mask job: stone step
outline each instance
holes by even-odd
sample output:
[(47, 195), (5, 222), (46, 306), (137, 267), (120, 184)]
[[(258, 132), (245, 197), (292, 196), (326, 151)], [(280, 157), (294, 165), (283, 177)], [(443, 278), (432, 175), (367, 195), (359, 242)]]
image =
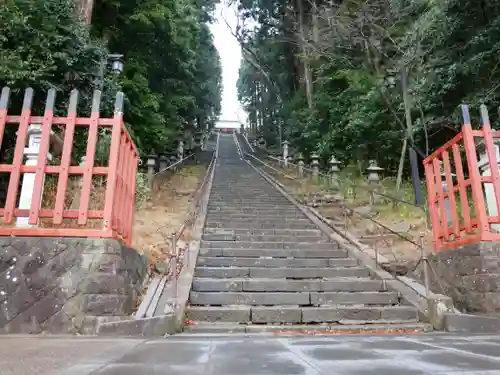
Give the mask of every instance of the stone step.
[(231, 224), (235, 222), (248, 224), (255, 223), (263, 223), (270, 224), (278, 222), (278, 223), (297, 224), (307, 225), (307, 224), (311, 223), (310, 220), (305, 217), (300, 217), (283, 215), (277, 214), (268, 216), (258, 215), (222, 215), (217, 213), (207, 214), (207, 221), (217, 221), (222, 222), (227, 224)]
[[(276, 204), (286, 202), (290, 203), (286, 198), (265, 181), (261, 184), (256, 184), (251, 181), (244, 181), (242, 180), (236, 184), (233, 183), (232, 186), (222, 186), (218, 184), (212, 184), (212, 189), (210, 197), (211, 197), (216, 201), (224, 201), (227, 199), (245, 199), (257, 204), (261, 203), (261, 201), (255, 198), (262, 196), (265, 200), (269, 200), (272, 197), (276, 197)], [(263, 185), (267, 183), (267, 187)]]
[(284, 325), (262, 325), (242, 324), (231, 322), (211, 322), (197, 321), (184, 326), (184, 333), (177, 337), (188, 337), (192, 334), (200, 339), (204, 337), (208, 338), (222, 334), (235, 335), (245, 334), (245, 338), (248, 334), (255, 334), (259, 335), (267, 333), (273, 335), (278, 334), (282, 337), (288, 335), (295, 337), (298, 335), (305, 335), (309, 336), (314, 335), (351, 334), (364, 333), (368, 334), (405, 333), (410, 333), (412, 334), (432, 331), (432, 326), (424, 323), (395, 323), (397, 324), (375, 322), (375, 324), (350, 324), (346, 325), (338, 324), (330, 324), (326, 323), (322, 324)]
[(412, 306), (364, 306), (360, 307), (338, 306), (321, 306), (317, 307), (304, 308), (302, 311), (302, 323), (333, 323), (337, 322), (347, 324), (351, 322), (357, 322), (362, 321), (366, 323), (376, 322), (378, 320), (382, 320), (389, 323), (408, 321), (419, 322), (418, 310)]
[[(214, 194), (213, 186), (208, 205), (227, 205), (228, 202), (235, 203), (239, 207), (241, 203), (245, 203), (245, 207), (266, 207), (266, 203), (273, 207), (276, 206), (280, 206), (295, 207), (288, 199), (282, 197), (277, 191), (258, 194), (251, 191), (246, 194), (235, 195), (225, 194), (222, 196), (219, 194)], [(241, 190), (241, 186), (237, 188)]]
[(195, 277), (214, 278), (240, 278), (244, 277), (257, 278), (288, 279), (317, 279), (341, 277), (370, 277), (369, 271), (364, 267), (347, 267), (309, 268), (261, 268), (239, 267), (229, 267), (225, 268), (217, 267), (196, 267), (195, 272)]
[(206, 241), (202, 240), (201, 243), (200, 248), (215, 248), (222, 249), (227, 248), (258, 249), (296, 249), (333, 250), (339, 248), (339, 244), (331, 242), (322, 242), (318, 243), (306, 242), (270, 242), (248, 241)]
[(236, 215), (239, 214), (271, 214), (277, 212), (281, 212), (291, 214), (295, 214), (303, 216), (304, 214), (293, 206), (272, 207), (252, 208), (248, 208), (244, 206), (232, 205), (226, 205), (218, 207), (214, 207), (208, 206), (207, 213), (220, 213)]
[(242, 227), (238, 228), (228, 228), (224, 229), (218, 228), (204, 228), (204, 234), (228, 234), (228, 233), (236, 235), (286, 235), (284, 236), (293, 235), (323, 235), (322, 231), (318, 229), (297, 229), (293, 230), (287, 229), (250, 229), (246, 227)]
[(220, 256), (231, 257), (258, 258), (262, 257), (285, 258), (343, 258), (347, 257), (347, 251), (339, 249), (327, 250), (303, 249), (242, 249), (226, 248), (222, 249), (212, 248), (201, 248), (199, 254), (200, 256), (215, 257), (222, 257)]
[(275, 210), (276, 211), (263, 212), (247, 213), (239, 213), (211, 212), (207, 213), (207, 218), (214, 219), (224, 219), (227, 221), (235, 219), (236, 220), (258, 220), (262, 221), (271, 220), (278, 220), (285, 218), (289, 221), (297, 220), (298, 221), (304, 220), (305, 221), (309, 221), (309, 219), (301, 213), (292, 212)]
[(289, 202), (285, 202), (281, 204), (277, 204), (272, 200), (268, 200), (262, 201), (258, 204), (254, 203), (253, 199), (248, 201), (242, 200), (227, 200), (219, 202), (209, 201), (209, 204), (207, 205), (207, 209), (216, 209), (225, 208), (238, 209), (242, 207), (246, 207), (257, 210), (264, 209), (262, 210), (279, 209), (288, 209), (292, 208), (298, 211), (298, 209)]
[(303, 212), (287, 207), (283, 208), (267, 209), (241, 210), (235, 204), (234, 206), (217, 209), (213, 209), (207, 210), (207, 214), (212, 216), (216, 214), (222, 215), (233, 216), (245, 215), (250, 217), (255, 216), (272, 217), (276, 215), (286, 215), (291, 217), (295, 217), (306, 218)]
[(222, 279), (204, 278), (196, 277), (193, 281), (192, 290), (199, 292), (240, 292), (244, 291), (253, 292), (298, 292), (302, 291), (313, 292), (311, 291), (336, 292), (381, 291), (385, 291), (383, 282), (378, 280), (372, 280), (368, 278), (341, 278), (302, 280), (272, 279), (257, 279), (235, 278)]
[(246, 187), (250, 190), (242, 190), (245, 183), (242, 183), (242, 185), (231, 187), (231, 189), (237, 189), (242, 192), (239, 194), (234, 194), (230, 191), (212, 186), (212, 191), (210, 196), (211, 200), (209, 203), (222, 203), (230, 201), (243, 201), (248, 204), (249, 208), (252, 204), (259, 205), (263, 205), (264, 202), (269, 202), (276, 205), (285, 204), (291, 205), (292, 203), (282, 196), (275, 190), (264, 190), (254, 186)]
[(418, 314), (416, 309), (412, 307), (390, 306), (376, 306), (364, 307), (342, 306), (308, 307), (278, 306), (256, 306), (238, 305), (236, 306), (190, 306), (187, 310), (187, 319), (193, 321), (218, 322), (252, 323), (256, 324), (296, 323), (335, 323), (346, 324), (407, 323), (418, 322)]
[(298, 230), (307, 229), (318, 229), (314, 224), (310, 222), (304, 223), (291, 223), (283, 221), (277, 222), (263, 222), (234, 220), (232, 221), (224, 221), (210, 220), (208, 217), (205, 223), (205, 228), (213, 229), (216, 228), (240, 228), (244, 227), (250, 230), (263, 229), (284, 229), (291, 230), (300, 229)]
[(224, 257), (207, 257), (203, 256), (197, 258), (197, 266), (218, 267), (267, 267), (271, 268), (282, 267), (298, 268), (307, 267), (350, 267), (357, 266), (358, 264), (357, 260), (350, 258), (335, 258), (331, 259), (327, 258), (268, 258), (270, 257), (264, 258)]
[(222, 200), (215, 200), (211, 198), (207, 204), (207, 208), (216, 209), (224, 208), (231, 209), (245, 209), (249, 210), (262, 209), (292, 209), (299, 211), (297, 207), (287, 200), (281, 202), (278, 197), (267, 194), (265, 197), (261, 197), (257, 201), (255, 195), (250, 198), (241, 197), (237, 198), (226, 198)]
[(310, 305), (310, 292), (268, 292), (264, 293), (254, 292), (227, 292), (223, 293), (217, 292), (199, 292), (191, 291), (189, 301), (191, 305), (216, 305), (220, 306), (235, 305), (289, 305), (306, 306)]
[(254, 234), (248, 235), (222, 234), (202, 234), (202, 240), (209, 241), (232, 241), (255, 242), (319, 242), (323, 242), (330, 241), (326, 235), (313, 235), (309, 236), (305, 235), (277, 235), (273, 234), (263, 235)]
[(266, 216), (260, 215), (249, 215), (245, 214), (237, 215), (225, 215), (217, 213), (217, 214), (212, 213), (206, 216), (206, 220), (211, 222), (216, 221), (222, 222), (228, 224), (235, 222), (258, 223), (267, 223), (284, 222), (288, 224), (302, 224), (304, 225), (310, 223), (310, 220), (304, 217), (302, 218), (297, 216), (283, 215), (278, 214)]
[(286, 204), (276, 205), (270, 202), (266, 205), (257, 206), (251, 203), (244, 204), (243, 202), (231, 203), (226, 202), (218, 204), (209, 203), (207, 207), (207, 212), (231, 211), (240, 212), (251, 212), (255, 211), (259, 212), (264, 211), (280, 210), (294, 212), (301, 212), (300, 210), (290, 203)]
[(268, 306), (277, 305), (317, 306), (326, 305), (395, 305), (399, 303), (399, 298), (398, 293), (394, 292), (221, 292), (201, 292), (191, 291), (189, 300), (191, 305), (214, 305), (218, 306), (237, 305), (264, 305)]
[(210, 200), (207, 206), (207, 209), (226, 208), (230, 207), (233, 209), (241, 208), (242, 207), (250, 209), (263, 209), (267, 210), (272, 209), (292, 209), (299, 210), (288, 201), (283, 201), (282, 203), (278, 203), (275, 198), (271, 199), (262, 200), (257, 204), (253, 198), (247, 200), (243, 199), (237, 200), (230, 200), (230, 199), (218, 201)]

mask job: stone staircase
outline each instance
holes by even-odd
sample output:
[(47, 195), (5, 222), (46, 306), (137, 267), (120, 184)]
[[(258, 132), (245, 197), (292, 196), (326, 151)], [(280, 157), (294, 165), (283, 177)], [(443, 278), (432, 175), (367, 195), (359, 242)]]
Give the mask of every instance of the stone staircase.
[(384, 282), (370, 277), (370, 273), (337, 244), (330, 241), (308, 218), (238, 156), (233, 135), (220, 135), (219, 151), (204, 230), (187, 312), (185, 331), (198, 332), (245, 332), (311, 330), (333, 330), (422, 329), (426, 326), (418, 322), (417, 310), (403, 301), (397, 292), (388, 290)]

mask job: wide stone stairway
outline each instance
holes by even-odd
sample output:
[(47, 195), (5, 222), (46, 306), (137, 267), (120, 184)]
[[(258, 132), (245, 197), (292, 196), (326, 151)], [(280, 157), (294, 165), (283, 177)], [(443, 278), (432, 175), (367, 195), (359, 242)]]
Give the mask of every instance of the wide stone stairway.
[(198, 332), (241, 332), (315, 330), (333, 330), (420, 329), (425, 326), (418, 322), (417, 309), (403, 301), (397, 292), (388, 290), (384, 282), (371, 277), (369, 272), (336, 243), (332, 242), (299, 210), (278, 191), (239, 157), (233, 135), (220, 135), (219, 151), (200, 250), (187, 313), (185, 331)]

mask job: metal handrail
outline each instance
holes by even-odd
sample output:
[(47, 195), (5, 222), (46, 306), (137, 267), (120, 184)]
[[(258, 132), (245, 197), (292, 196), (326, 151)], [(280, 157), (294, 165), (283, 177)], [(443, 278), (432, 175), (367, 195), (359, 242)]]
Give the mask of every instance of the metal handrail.
[(240, 146), (239, 142), (235, 133), (233, 131), (233, 139), (237, 148), (238, 153), (241, 159), (243, 159), (243, 153)]
[(153, 177), (163, 173), (168, 170), (169, 170), (174, 167), (182, 163), (194, 155), (196, 153), (191, 153), (191, 154), (176, 162), (170, 165), (166, 168), (158, 172), (153, 174)]
[(255, 149), (254, 148), (249, 141), (246, 135), (247, 134), (242, 134), (251, 151), (253, 153), (255, 153)]

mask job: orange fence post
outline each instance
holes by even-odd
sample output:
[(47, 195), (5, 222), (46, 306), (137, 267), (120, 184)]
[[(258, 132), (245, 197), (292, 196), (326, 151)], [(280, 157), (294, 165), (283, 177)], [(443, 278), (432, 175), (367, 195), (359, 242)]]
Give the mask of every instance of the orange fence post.
[(8, 188), (4, 214), (4, 221), (9, 224), (12, 222), (16, 202), (20, 176), (21, 174), (21, 167), (23, 160), (24, 147), (29, 123), (31, 115), (31, 110), (33, 98), (33, 89), (29, 88), (25, 91), (21, 116), (19, 121), (19, 125), (14, 155)]
[(83, 176), (82, 189), (79, 211), (78, 224), (82, 225), (87, 222), (87, 215), (90, 199), (94, 166), (96, 148), (98, 133), (98, 122), (100, 114), (101, 91), (95, 90), (93, 96), (91, 114), (88, 135), (88, 139), (86, 153)]
[(42, 126), (42, 133), (39, 150), (36, 171), (34, 187), (31, 204), (31, 208), (29, 218), (29, 224), (33, 225), (38, 223), (41, 202), (43, 191), (45, 173), (45, 169), (49, 152), (51, 130), (52, 124), (54, 103), (55, 104), (56, 93), (55, 89), (50, 89), (47, 96), (44, 118)]
[(457, 178), (459, 187), (460, 200), (461, 204), (462, 214), (464, 220), (465, 230), (469, 235), (472, 231), (470, 212), (466, 188), (466, 184), (464, 174), (460, 152), (458, 145), (456, 144), (452, 145), (453, 151), (453, 155), (456, 171)]
[(500, 212), (500, 174), (498, 170), (498, 162), (496, 156), (495, 148), (493, 140), (493, 133), (490, 124), (488, 112), (486, 106), (482, 105), (481, 110), (482, 130), (484, 134), (484, 142), (491, 173), (492, 182), (494, 190), (496, 200), (497, 212)]
[(484, 198), (481, 181), (481, 177), (477, 166), (478, 162), (476, 152), (476, 147), (472, 130), (468, 106), (462, 104), (462, 111), (464, 123), (462, 130), (463, 133), (464, 145), (468, 166), (471, 184), (473, 202), (476, 210), (476, 218), (478, 223), (478, 227), (481, 232), (485, 231), (488, 232), (489, 228)]
[(459, 221), (457, 213), (457, 208), (454, 189), (454, 186), (452, 178), (452, 174), (449, 157), (448, 151), (442, 151), (442, 159), (444, 168), (446, 184), (447, 188), (447, 192), (450, 209), (451, 221), (452, 221), (453, 233), (455, 236), (459, 236), (460, 232), (459, 225)]
[(107, 229), (116, 230), (116, 224), (113, 220), (114, 196), (116, 190), (116, 186), (118, 162), (119, 145), (121, 137), (123, 110), (123, 93), (118, 93), (116, 97), (111, 142), (109, 157), (109, 168), (105, 198), (104, 217), (104, 228)]
[(68, 110), (67, 124), (65, 129), (65, 133), (61, 161), (61, 167), (58, 180), (55, 208), (53, 223), (56, 224), (61, 224), (63, 220), (64, 201), (65, 201), (67, 186), (69, 175), (69, 169), (71, 162), (71, 155), (77, 114), (78, 98), (78, 90), (72, 90)]

